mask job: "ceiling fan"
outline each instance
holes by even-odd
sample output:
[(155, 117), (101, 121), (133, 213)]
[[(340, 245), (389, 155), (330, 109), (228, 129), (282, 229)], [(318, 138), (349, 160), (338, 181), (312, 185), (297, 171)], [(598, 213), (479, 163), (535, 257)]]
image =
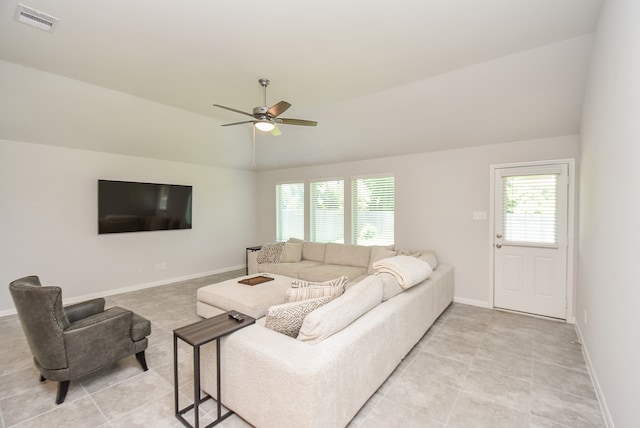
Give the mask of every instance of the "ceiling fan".
[(275, 135), (280, 135), (277, 125), (281, 124), (303, 126), (316, 126), (318, 122), (308, 120), (285, 118), (278, 117), (292, 105), (285, 101), (281, 101), (270, 107), (267, 107), (266, 98), (266, 89), (270, 82), (267, 78), (262, 78), (257, 81), (263, 88), (263, 106), (255, 107), (253, 113), (249, 113), (229, 107), (217, 104), (213, 104), (214, 106), (252, 117), (252, 119), (244, 121), (225, 124), (220, 126), (234, 126), (253, 122), (255, 129), (267, 132), (271, 131)]

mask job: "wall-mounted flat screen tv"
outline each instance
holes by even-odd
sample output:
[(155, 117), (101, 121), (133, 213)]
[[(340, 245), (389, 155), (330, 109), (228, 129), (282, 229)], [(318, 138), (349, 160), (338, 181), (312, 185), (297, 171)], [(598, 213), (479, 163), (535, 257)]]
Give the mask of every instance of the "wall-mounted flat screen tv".
[(98, 234), (184, 229), (192, 229), (192, 186), (105, 180), (98, 180)]

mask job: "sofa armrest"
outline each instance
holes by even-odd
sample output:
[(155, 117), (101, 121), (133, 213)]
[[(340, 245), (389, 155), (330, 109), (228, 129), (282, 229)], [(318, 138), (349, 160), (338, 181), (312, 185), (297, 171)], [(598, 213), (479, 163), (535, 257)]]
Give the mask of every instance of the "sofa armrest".
[[(223, 338), (221, 343), (222, 389), (225, 406), (246, 417), (248, 422), (255, 426), (287, 426), (306, 427), (335, 426), (335, 406), (327, 397), (334, 397), (338, 366), (337, 355), (321, 346), (307, 344), (290, 337), (266, 328), (262, 324), (263, 320), (259, 320), (257, 324), (243, 329)], [(202, 358), (203, 390), (215, 397), (216, 387), (216, 368), (215, 343), (203, 347)], [(309, 410), (304, 412), (305, 418), (300, 419), (300, 402)], [(273, 408), (279, 409), (274, 413)]]
[(249, 253), (248, 253), (247, 257), (248, 263), (248, 273), (251, 274), (256, 274), (259, 272), (258, 269), (258, 264), (257, 259), (259, 251), (253, 251)]
[(122, 319), (126, 321), (127, 326), (131, 326), (131, 321), (134, 313), (129, 310), (119, 307), (113, 307), (107, 310), (81, 319), (70, 324), (70, 325), (64, 332), (65, 335), (76, 335), (83, 334), (88, 329), (94, 327), (98, 324), (106, 325), (119, 323)]
[(98, 298), (66, 306), (64, 308), (65, 313), (69, 322), (73, 323), (84, 318), (100, 313), (104, 311), (105, 303), (105, 299), (101, 298)]

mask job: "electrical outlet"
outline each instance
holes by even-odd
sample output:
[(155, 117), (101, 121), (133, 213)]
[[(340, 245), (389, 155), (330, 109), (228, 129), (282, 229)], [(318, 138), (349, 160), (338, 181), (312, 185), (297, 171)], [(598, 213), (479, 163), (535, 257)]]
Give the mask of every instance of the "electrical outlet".
[(166, 267), (166, 262), (157, 262), (155, 266), (156, 270), (166, 270), (167, 266)]
[(473, 220), (486, 220), (487, 218), (487, 213), (484, 211), (474, 211), (472, 215)]

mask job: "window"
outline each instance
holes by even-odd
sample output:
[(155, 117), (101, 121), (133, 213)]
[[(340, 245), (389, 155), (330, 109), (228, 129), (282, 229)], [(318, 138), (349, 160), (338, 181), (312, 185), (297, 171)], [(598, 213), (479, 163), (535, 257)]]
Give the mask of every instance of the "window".
[(542, 175), (516, 175), (503, 177), (503, 241), (513, 242), (556, 245), (558, 241), (558, 174), (546, 174)]
[(394, 243), (394, 197), (395, 189), (393, 176), (353, 178), (352, 183), (352, 243), (362, 245), (389, 245)]
[(326, 181), (310, 182), (310, 227), (311, 241), (320, 242), (331, 242), (344, 243), (344, 180), (332, 180)]
[(291, 238), (295, 238), (304, 239), (304, 183), (284, 183), (276, 185), (276, 223), (276, 236), (278, 241), (285, 241)]

